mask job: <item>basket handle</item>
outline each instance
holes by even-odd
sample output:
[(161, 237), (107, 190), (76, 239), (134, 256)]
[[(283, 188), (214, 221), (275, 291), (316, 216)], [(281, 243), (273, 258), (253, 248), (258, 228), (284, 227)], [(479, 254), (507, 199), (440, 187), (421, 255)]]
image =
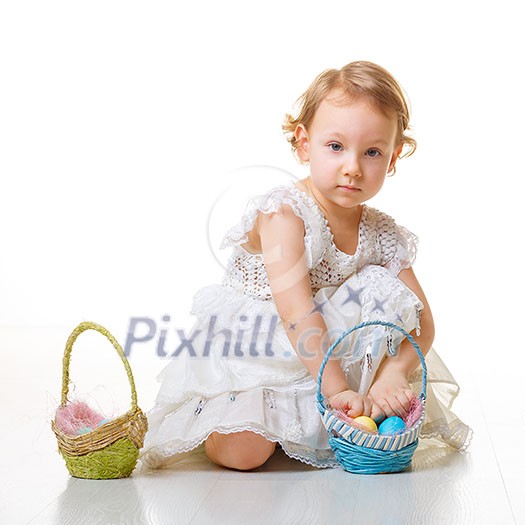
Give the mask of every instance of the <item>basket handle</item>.
[(119, 355), (124, 365), (131, 388), (131, 401), (132, 409), (135, 410), (138, 408), (137, 401), (137, 395), (134, 381), (131, 369), (127, 359), (120, 345), (107, 329), (102, 326), (92, 322), (82, 322), (74, 329), (67, 340), (63, 360), (63, 376), (62, 383), (61, 406), (65, 406), (67, 402), (67, 397), (69, 389), (69, 370), (71, 353), (73, 345), (80, 334), (88, 330), (94, 330), (105, 336), (111, 343)]
[(392, 323), (384, 321), (377, 320), (375, 321), (369, 321), (361, 323), (343, 332), (335, 342), (331, 346), (328, 350), (323, 360), (319, 370), (317, 382), (317, 404), (321, 415), (324, 415), (326, 409), (321, 391), (322, 376), (328, 360), (335, 349), (344, 338), (356, 330), (369, 326), (377, 325), (392, 328), (404, 334), (414, 348), (420, 360), (422, 368), (422, 390), (420, 396), (422, 400), (426, 399), (427, 375), (427, 369), (425, 359), (420, 348), (411, 335), (401, 327)]

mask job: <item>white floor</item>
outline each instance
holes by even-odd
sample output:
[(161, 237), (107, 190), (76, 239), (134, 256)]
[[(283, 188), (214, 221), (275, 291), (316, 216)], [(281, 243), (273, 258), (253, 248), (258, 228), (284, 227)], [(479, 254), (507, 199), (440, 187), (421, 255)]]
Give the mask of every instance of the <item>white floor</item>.
[[(512, 418), (518, 404), (496, 411), (493, 396), (477, 387), (483, 380), (466, 378), (455, 410), (476, 430), (470, 451), (460, 454), (422, 441), (416, 453), (410, 471), (400, 474), (365, 476), (352, 475), (338, 469), (318, 470), (289, 459), (279, 450), (262, 469), (245, 473), (226, 470), (210, 464), (203, 454), (173, 469), (135, 475), (123, 480), (95, 481), (71, 478), (57, 452), (56, 442), (49, 425), (59, 401), (61, 374), (61, 358), (67, 331), (59, 329), (0, 328), (0, 397), (2, 416), (0, 474), (0, 524), (111, 524), (115, 523), (174, 524), (324, 524), (328, 523), (385, 524), (525, 524), (525, 495), (522, 472), (525, 464), (519, 443), (509, 443), (508, 435), (525, 435), (525, 418)], [(109, 396), (110, 404), (122, 400), (99, 386), (113, 381), (119, 394), (125, 392), (123, 404), (130, 395), (125, 380), (120, 384), (119, 358), (105, 359), (112, 347), (94, 356), (80, 346), (72, 361), (71, 378), (80, 392), (82, 382), (96, 375), (95, 386), (89, 393)], [(150, 378), (160, 363), (131, 358), (139, 395), (139, 404), (145, 411), (151, 406), (158, 386)]]

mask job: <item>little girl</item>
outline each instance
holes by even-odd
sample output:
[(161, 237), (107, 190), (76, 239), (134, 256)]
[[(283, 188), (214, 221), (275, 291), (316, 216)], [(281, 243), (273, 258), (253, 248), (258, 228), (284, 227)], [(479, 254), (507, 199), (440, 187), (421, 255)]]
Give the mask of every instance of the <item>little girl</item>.
[[(190, 334), (194, 351), (178, 354), (161, 374), (162, 384), (154, 407), (148, 414), (150, 428), (141, 457), (143, 464), (155, 468), (177, 461), (201, 445), (214, 464), (245, 471), (263, 465), (278, 445), (291, 457), (320, 468), (337, 465), (316, 405), (317, 374), (325, 351), (344, 330), (363, 321), (380, 319), (400, 325), (413, 334), (426, 357), (429, 374), (426, 417), (421, 436), (437, 438), (460, 450), (467, 447), (471, 432), (448, 408), (460, 389), (432, 347), (435, 329), (429, 304), (412, 268), (416, 253), (417, 237), (385, 214), (364, 204), (380, 191), (386, 176), (395, 172), (397, 159), (414, 151), (417, 143), (407, 135), (410, 115), (404, 95), (396, 80), (384, 68), (369, 62), (353, 62), (338, 70), (327, 70), (317, 77), (301, 98), (298, 116), (287, 116), (283, 127), (300, 162), (309, 164), (310, 174), (305, 179), (277, 187), (250, 201), (242, 220), (225, 234), (221, 248), (233, 247), (222, 284), (204, 287), (195, 294), (191, 313), (198, 318)], [(377, 326), (355, 332), (343, 340), (336, 359), (329, 360), (323, 375), (322, 392), (327, 404), (354, 417), (365, 414), (378, 421), (392, 415), (406, 416), (412, 397), (421, 389), (421, 369), (417, 355), (407, 339), (395, 339), (396, 357), (387, 357), (385, 329)]]

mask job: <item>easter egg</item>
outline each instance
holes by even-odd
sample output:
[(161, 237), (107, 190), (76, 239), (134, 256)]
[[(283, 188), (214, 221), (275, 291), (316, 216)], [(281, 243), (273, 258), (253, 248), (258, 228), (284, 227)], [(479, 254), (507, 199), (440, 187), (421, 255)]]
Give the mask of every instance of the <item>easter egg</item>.
[(378, 430), (380, 435), (393, 435), (401, 433), (406, 430), (406, 426), (404, 420), (397, 416), (393, 416), (385, 419), (380, 425)]
[(376, 432), (377, 430), (377, 426), (374, 420), (369, 417), (365, 416), (361, 416), (354, 418), (354, 422), (365, 428), (367, 431), (372, 432)]
[(103, 419), (102, 419), (98, 425), (99, 427), (109, 422), (109, 419), (105, 418)]
[(80, 435), (89, 433), (93, 430), (89, 427), (82, 427), (77, 430), (77, 435)]

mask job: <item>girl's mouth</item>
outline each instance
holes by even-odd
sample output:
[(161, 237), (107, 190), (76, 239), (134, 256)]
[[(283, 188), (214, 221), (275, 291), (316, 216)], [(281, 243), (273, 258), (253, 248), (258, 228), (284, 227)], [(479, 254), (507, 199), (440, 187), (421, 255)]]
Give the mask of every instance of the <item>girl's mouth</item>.
[(340, 188), (345, 191), (352, 192), (356, 191), (360, 191), (360, 189), (354, 186), (337, 186)]

